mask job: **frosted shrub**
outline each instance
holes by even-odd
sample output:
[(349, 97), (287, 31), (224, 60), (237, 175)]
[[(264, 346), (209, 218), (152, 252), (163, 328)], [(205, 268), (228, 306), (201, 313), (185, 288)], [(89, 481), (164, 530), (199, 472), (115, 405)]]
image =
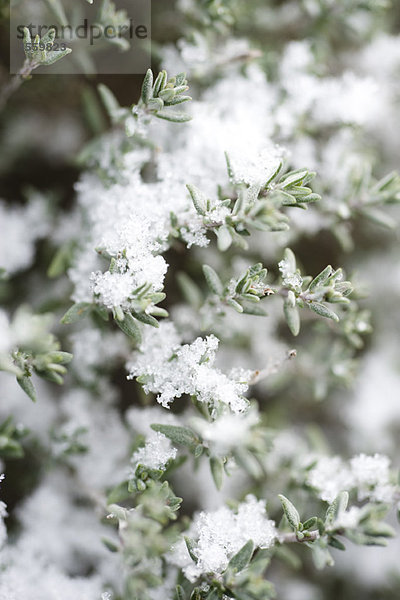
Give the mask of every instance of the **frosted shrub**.
[[(0, 385), (0, 483), (0, 600), (238, 600), (399, 597), (395, 512), (400, 501), (396, 447), (393, 435), (400, 422), (400, 410), (389, 401), (399, 393), (397, 338), (399, 289), (398, 250), (392, 230), (397, 227), (400, 179), (397, 173), (399, 104), (400, 38), (393, 28), (400, 11), (384, 2), (348, 1), (254, 2), (214, 0), (179, 0), (174, 7), (153, 7), (158, 20), (177, 20), (174, 40), (159, 46), (160, 65), (144, 74), (136, 101), (126, 108), (104, 84), (83, 91), (94, 132), (86, 146), (80, 139), (73, 203), (50, 202), (50, 193), (27, 189), (22, 206), (0, 201)], [(37, 80), (23, 83), (35, 69), (55, 62), (53, 54), (34, 52), (25, 28), (25, 64), (3, 96), (3, 105), (22, 82), (21, 96)], [(119, 22), (124, 16), (109, 1), (101, 3), (99, 14)], [(365, 396), (372, 395), (381, 417), (375, 419)], [(389, 541), (392, 551), (366, 549), (361, 546), (385, 546)], [(389, 570), (398, 578), (388, 592)], [(65, 8), (52, 1), (59, 19)], [(369, 366), (381, 364), (377, 378)], [(69, 49), (57, 58), (70, 60)], [(373, 579), (373, 562), (380, 572)]]

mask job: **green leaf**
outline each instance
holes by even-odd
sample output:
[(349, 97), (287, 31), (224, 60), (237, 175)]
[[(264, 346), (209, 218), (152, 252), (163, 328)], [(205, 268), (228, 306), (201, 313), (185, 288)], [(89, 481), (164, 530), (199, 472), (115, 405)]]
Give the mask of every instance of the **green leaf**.
[(223, 462), (221, 458), (215, 457), (210, 457), (210, 467), (213, 478), (215, 484), (217, 489), (220, 490), (222, 486), (223, 480), (223, 471), (224, 473)]
[(294, 505), (286, 497), (282, 495), (278, 495), (282, 505), (284, 513), (286, 517), (289, 524), (294, 531), (297, 531), (300, 523), (300, 517), (298, 512)]
[(61, 323), (66, 324), (70, 324), (78, 321), (86, 316), (92, 307), (91, 303), (84, 302), (80, 302), (82, 303), (77, 303), (71, 306), (69, 310), (65, 313), (61, 320)]
[(281, 177), (280, 183), (284, 189), (297, 184), (305, 178), (308, 173), (307, 169), (298, 169), (298, 170), (290, 172)]
[(229, 305), (237, 311), (235, 312), (241, 313), (245, 312), (243, 306), (242, 307), (236, 300), (232, 298), (228, 298), (226, 302)]
[(190, 597), (190, 600), (202, 600), (201, 595), (201, 589), (198, 587), (196, 587), (193, 591)]
[(190, 184), (186, 185), (192, 199), (193, 204), (196, 210), (201, 216), (205, 216), (206, 212), (207, 202), (207, 197), (196, 187)]
[(300, 318), (299, 311), (296, 305), (296, 301), (294, 293), (290, 290), (287, 297), (284, 302), (284, 312), (285, 318), (291, 332), (294, 336), (298, 336), (300, 329)]
[(317, 517), (311, 517), (303, 523), (303, 530), (309, 530), (315, 527), (317, 523)]
[(231, 245), (233, 240), (229, 230), (226, 226), (220, 226), (216, 231), (217, 239), (217, 243), (219, 251), (223, 252), (227, 250)]
[(337, 314), (330, 309), (325, 305), (319, 302), (310, 302), (312, 303), (307, 303), (308, 308), (320, 316), (331, 319), (336, 322), (338, 322), (339, 318)]
[(192, 118), (191, 116), (185, 113), (175, 112), (164, 110), (160, 110), (154, 115), (158, 118), (177, 123), (182, 123), (190, 121)]
[(67, 352), (59, 351), (53, 351), (48, 353), (47, 352), (46, 358), (52, 363), (58, 364), (62, 365), (69, 364), (73, 358), (73, 354)]
[(148, 69), (144, 78), (141, 90), (141, 98), (144, 104), (147, 105), (149, 100), (152, 96), (153, 84), (153, 74), (151, 69)]
[(330, 537), (328, 543), (328, 544), (336, 549), (343, 551), (347, 549), (346, 548), (345, 545), (336, 538), (334, 537)]
[(346, 510), (348, 504), (349, 496), (348, 491), (340, 492), (329, 506), (326, 513), (325, 520), (325, 527), (328, 528), (332, 526), (336, 520), (339, 515)]
[(103, 84), (99, 84), (97, 87), (99, 94), (109, 116), (113, 118), (120, 109), (120, 106), (117, 99), (108, 87)]
[(254, 544), (252, 540), (250, 540), (229, 560), (228, 568), (234, 570), (232, 571), (238, 572), (242, 571), (249, 564), (253, 554), (254, 550)]
[(220, 297), (223, 295), (224, 287), (217, 273), (208, 265), (203, 265), (202, 269), (209, 288), (213, 292)]
[(325, 284), (332, 273), (333, 271), (332, 267), (329, 264), (322, 272), (313, 279), (309, 286), (309, 290), (312, 292), (319, 286)]
[(17, 377), (17, 381), (20, 386), (23, 390), (33, 402), (36, 402), (37, 398), (35, 389), (31, 379), (31, 377), (23, 375)]
[(125, 312), (123, 320), (115, 319), (115, 321), (120, 329), (127, 335), (135, 340), (137, 344), (141, 344), (141, 333), (139, 328), (135, 320), (131, 314)]
[(120, 503), (126, 500), (131, 494), (128, 488), (128, 481), (124, 481), (112, 489), (109, 493), (107, 497), (107, 504), (111, 504)]
[(393, 229), (396, 228), (397, 223), (395, 219), (378, 209), (372, 208), (367, 208), (369, 209), (364, 209), (362, 214), (366, 217), (371, 221), (379, 225), (389, 229)]
[(160, 72), (159, 73), (155, 81), (153, 89), (153, 97), (157, 97), (160, 91), (160, 90), (164, 88), (167, 81), (167, 72), (164, 70)]
[(177, 585), (175, 589), (175, 592), (176, 600), (185, 600), (185, 595), (184, 590), (181, 585)]
[(41, 64), (46, 65), (50, 65), (55, 63), (72, 52), (72, 48), (66, 48), (65, 50), (59, 51), (54, 51), (47, 54), (46, 59), (41, 62)]
[(190, 447), (198, 444), (198, 438), (194, 432), (190, 428), (172, 425), (152, 424), (151, 427), (154, 431), (159, 432), (163, 434), (175, 443), (186, 446)]
[(197, 564), (198, 560), (198, 559), (194, 551), (195, 547), (195, 545), (194, 541), (190, 538), (186, 536), (184, 536), (185, 543), (189, 554), (192, 560)]
[(317, 541), (312, 544), (312, 554), (315, 566), (319, 570), (323, 569), (326, 566), (333, 566), (334, 562), (331, 555), (326, 547), (322, 547)]
[(188, 275), (184, 272), (179, 272), (177, 275), (177, 280), (182, 292), (185, 299), (189, 304), (195, 308), (200, 308), (202, 304), (203, 300), (202, 294), (198, 287)]
[(61, 246), (57, 251), (52, 259), (47, 271), (47, 276), (50, 278), (54, 278), (58, 277), (64, 273), (70, 265), (72, 254), (72, 248), (70, 242)]
[(296, 260), (295, 256), (293, 252), (290, 248), (286, 248), (284, 251), (283, 257), (286, 262), (287, 262), (289, 269), (289, 271), (294, 273), (296, 270)]
[(157, 328), (159, 327), (159, 322), (152, 316), (144, 312), (140, 313), (138, 313), (134, 311), (130, 312), (134, 318), (143, 323), (154, 327)]

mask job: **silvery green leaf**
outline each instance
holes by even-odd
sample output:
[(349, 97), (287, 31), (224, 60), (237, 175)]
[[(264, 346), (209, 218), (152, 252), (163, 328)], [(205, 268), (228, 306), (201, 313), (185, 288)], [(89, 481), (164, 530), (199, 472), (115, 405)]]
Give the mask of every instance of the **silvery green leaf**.
[(327, 548), (320, 545), (317, 541), (312, 544), (312, 556), (316, 567), (319, 571), (327, 566), (332, 566), (334, 563), (333, 559)]
[(299, 169), (288, 173), (281, 178), (280, 183), (280, 185), (281, 183), (283, 188), (287, 188), (291, 186), (295, 185), (300, 182), (307, 176), (308, 172), (306, 169)]
[(148, 102), (152, 96), (153, 90), (153, 74), (151, 69), (148, 69), (145, 76), (142, 84), (141, 93), (141, 98), (143, 102), (146, 106)]
[(47, 53), (46, 59), (40, 64), (47, 65), (47, 66), (55, 63), (72, 52), (72, 48), (66, 48), (65, 50), (59, 51), (55, 51)]
[(50, 28), (46, 33), (41, 39), (41, 44), (43, 44), (48, 45), (46, 44), (51, 44), (54, 42), (56, 34), (56, 30), (54, 28)]
[(147, 103), (148, 108), (151, 110), (157, 111), (161, 111), (164, 107), (164, 103), (162, 99), (157, 97), (157, 98), (152, 97), (154, 98), (149, 99)]
[(172, 88), (167, 87), (159, 92), (159, 98), (161, 98), (167, 105), (175, 96), (175, 90)]
[(229, 306), (230, 306), (239, 313), (243, 313), (244, 312), (244, 308), (236, 300), (232, 298), (228, 298), (226, 301)]
[(168, 105), (171, 106), (177, 105), (182, 103), (184, 102), (191, 101), (192, 99), (192, 97), (185, 95), (178, 95), (180, 96), (175, 96), (175, 97), (168, 101)]
[(295, 256), (293, 252), (290, 248), (286, 248), (284, 251), (283, 255), (283, 259), (287, 262), (289, 270), (294, 273), (296, 270), (296, 260)]
[(177, 280), (186, 301), (193, 307), (198, 308), (202, 305), (203, 299), (201, 292), (198, 287), (188, 275), (184, 272), (179, 272), (177, 275)]
[(309, 308), (313, 311), (320, 316), (331, 319), (338, 323), (339, 319), (339, 318), (337, 314), (331, 310), (325, 305), (319, 302), (312, 302), (307, 304), (308, 308)]
[(161, 433), (167, 437), (173, 442), (182, 445), (190, 447), (198, 444), (198, 438), (194, 432), (190, 428), (172, 425), (152, 424), (151, 427), (153, 430)]
[(285, 496), (280, 494), (278, 496), (280, 500), (286, 517), (289, 524), (295, 532), (297, 530), (300, 523), (300, 518), (299, 514), (297, 510), (290, 500), (288, 500)]
[(99, 84), (97, 87), (99, 94), (109, 116), (112, 118), (121, 110), (119, 103), (115, 96), (108, 87), (103, 84)]
[(223, 464), (223, 460), (218, 457), (214, 456), (210, 458), (210, 467), (214, 482), (217, 489), (220, 490), (222, 486), (224, 469)]
[(192, 560), (197, 564), (198, 560), (198, 558), (194, 551), (195, 549), (195, 543), (192, 539), (187, 536), (184, 536), (185, 543), (189, 554)]
[(46, 357), (50, 362), (63, 365), (68, 364), (70, 363), (73, 357), (74, 356), (70, 353), (62, 351), (52, 351), (47, 354)]
[(191, 116), (185, 113), (176, 112), (164, 110), (161, 110), (157, 112), (155, 116), (162, 119), (173, 122), (178, 123), (182, 123), (190, 121), (192, 118)]
[(186, 186), (189, 192), (192, 199), (193, 204), (196, 210), (201, 216), (205, 216), (207, 207), (207, 198), (204, 193), (195, 186), (188, 184)]
[(84, 302), (80, 302), (82, 303), (77, 303), (71, 306), (69, 310), (65, 313), (61, 320), (61, 323), (66, 324), (70, 324), (78, 321), (83, 318), (88, 314), (92, 307), (91, 303)]
[(141, 333), (139, 328), (133, 316), (129, 313), (125, 313), (123, 320), (116, 318), (115, 321), (120, 329), (127, 335), (135, 340), (137, 344), (141, 344)]
[(151, 315), (144, 312), (139, 312), (131, 311), (132, 316), (139, 321), (150, 326), (158, 328), (159, 326), (159, 322), (152, 316)]
[(287, 297), (284, 302), (284, 312), (285, 318), (291, 332), (294, 336), (298, 336), (300, 329), (300, 318), (299, 311), (296, 305), (294, 293), (290, 290)]
[(363, 209), (363, 215), (367, 217), (371, 221), (377, 224), (387, 228), (392, 229), (396, 228), (397, 223), (395, 219), (378, 209), (374, 208)]
[(167, 81), (167, 72), (163, 69), (158, 75), (155, 81), (153, 89), (153, 95), (154, 97), (158, 97), (159, 92), (163, 89)]
[(224, 288), (222, 283), (217, 273), (208, 265), (203, 265), (203, 272), (208, 285), (211, 291), (217, 295), (221, 297), (223, 294)]
[(37, 398), (35, 389), (31, 379), (31, 377), (23, 375), (19, 376), (17, 376), (17, 381), (20, 386), (33, 402), (36, 402)]
[(329, 528), (333, 525), (336, 520), (346, 509), (348, 504), (349, 496), (348, 492), (344, 491), (338, 494), (338, 495), (329, 506), (326, 513), (325, 522), (325, 527)]
[(231, 246), (232, 242), (232, 237), (229, 230), (226, 226), (220, 226), (216, 231), (217, 239), (217, 243), (219, 251), (223, 252), (225, 251)]
[(252, 556), (254, 551), (254, 544), (252, 540), (250, 540), (229, 560), (228, 568), (238, 573), (247, 567), (250, 562)]
[(323, 285), (326, 283), (329, 277), (332, 274), (333, 270), (332, 268), (329, 264), (322, 272), (313, 279), (309, 286), (310, 291), (314, 291), (317, 286)]

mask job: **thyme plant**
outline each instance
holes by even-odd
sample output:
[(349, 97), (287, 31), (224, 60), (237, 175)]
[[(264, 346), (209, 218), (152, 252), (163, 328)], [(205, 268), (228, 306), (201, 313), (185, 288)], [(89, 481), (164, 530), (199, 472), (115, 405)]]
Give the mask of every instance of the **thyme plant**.
[[(24, 189), (25, 201), (11, 205), (9, 197), (0, 203), (0, 384), (0, 461), (4, 499), (0, 504), (0, 600), (239, 600), (398, 597), (400, 574), (387, 549), (372, 555), (384, 574), (370, 582), (363, 546), (385, 546), (397, 534), (394, 516), (400, 502), (399, 461), (392, 435), (400, 414), (390, 401), (400, 388), (399, 374), (389, 368), (399, 289), (396, 238), (400, 182), (397, 172), (399, 145), (395, 125), (399, 117), (397, 77), (400, 67), (399, 10), (385, 2), (311, 0), (296, 2), (181, 0), (171, 6), (154, 6), (157, 56), (127, 107), (104, 82), (84, 88), (85, 112), (98, 123), (85, 143), (79, 138), (74, 154), (77, 175), (72, 202), (61, 203), (52, 190)], [(20, 83), (39, 67), (70, 58), (70, 48), (56, 56), (45, 48), (54, 41), (54, 30), (33, 41), (25, 28), (26, 62), (17, 78)], [(99, 23), (125, 23), (127, 16), (113, 2), (99, 2)], [(22, 97), (35, 82), (35, 75), (19, 91), (13, 82), (4, 97), (8, 114), (12, 92)], [(178, 23), (167, 42), (159, 24), (173, 15)], [(61, 23), (68, 9), (58, 2), (48, 2)], [(365, 400), (370, 389), (380, 412), (373, 411)]]

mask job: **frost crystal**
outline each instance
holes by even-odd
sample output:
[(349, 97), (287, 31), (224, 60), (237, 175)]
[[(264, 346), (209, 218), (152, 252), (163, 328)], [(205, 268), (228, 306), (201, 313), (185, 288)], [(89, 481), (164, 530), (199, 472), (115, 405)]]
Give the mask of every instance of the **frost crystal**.
[(174, 327), (171, 323), (163, 322), (158, 330), (147, 328), (144, 333), (144, 338), (140, 348), (140, 353), (135, 354), (132, 362), (129, 366), (130, 370), (129, 378), (140, 377), (145, 381), (144, 388), (146, 392), (158, 393), (157, 401), (167, 409), (174, 398), (179, 398), (184, 394), (195, 395), (199, 401), (214, 405), (220, 403), (230, 406), (231, 410), (236, 413), (244, 412), (249, 402), (242, 396), (248, 389), (247, 383), (238, 381), (229, 377), (213, 366), (218, 346), (218, 339), (212, 335), (203, 339), (199, 337), (191, 344), (181, 345)]
[(167, 462), (176, 457), (177, 449), (172, 446), (170, 440), (164, 435), (158, 432), (152, 432), (147, 438), (145, 446), (139, 449), (133, 454), (132, 459), (133, 471), (140, 464), (151, 469), (159, 469), (164, 470)]
[(186, 577), (193, 582), (200, 574), (213, 573), (222, 573), (226, 568), (230, 559), (247, 541), (252, 540), (258, 548), (268, 548), (272, 546), (277, 535), (274, 521), (268, 519), (266, 514), (265, 501), (256, 499), (253, 495), (248, 495), (245, 501), (239, 505), (236, 513), (225, 507), (220, 508), (214, 512), (201, 512), (195, 517), (191, 528), (188, 534), (195, 542), (194, 552), (198, 560), (196, 565), (189, 556), (183, 542), (178, 543), (172, 550), (171, 561), (183, 568)]
[(279, 262), (278, 266), (282, 276), (282, 281), (283, 285), (287, 286), (294, 289), (300, 293), (303, 281), (301, 276), (297, 273), (292, 270), (289, 259), (284, 259)]
[(374, 501), (381, 502), (392, 502), (395, 488), (390, 482), (390, 471), (389, 473), (390, 462), (389, 458), (385, 456), (377, 454), (373, 456), (369, 456), (361, 454), (351, 459), (350, 464), (355, 483), (358, 489), (359, 500), (368, 498)]
[(238, 183), (246, 183), (252, 185), (256, 184), (263, 185), (268, 181), (277, 170), (283, 159), (284, 153), (283, 149), (277, 146), (272, 146), (265, 148), (256, 153), (250, 149), (246, 149), (240, 148), (240, 151), (234, 151), (229, 156), (229, 161), (233, 176), (233, 180)]
[(308, 473), (307, 483), (314, 488), (318, 490), (321, 499), (331, 503), (341, 491), (350, 489), (353, 485), (353, 479), (350, 471), (339, 457), (321, 457), (318, 461), (315, 467)]
[(377, 502), (392, 502), (396, 488), (391, 484), (389, 468), (390, 462), (387, 457), (377, 454), (370, 456), (361, 454), (352, 458), (347, 464), (338, 457), (321, 457), (308, 474), (307, 483), (318, 491), (321, 499), (332, 502), (340, 491), (357, 488), (359, 500), (367, 499)]

